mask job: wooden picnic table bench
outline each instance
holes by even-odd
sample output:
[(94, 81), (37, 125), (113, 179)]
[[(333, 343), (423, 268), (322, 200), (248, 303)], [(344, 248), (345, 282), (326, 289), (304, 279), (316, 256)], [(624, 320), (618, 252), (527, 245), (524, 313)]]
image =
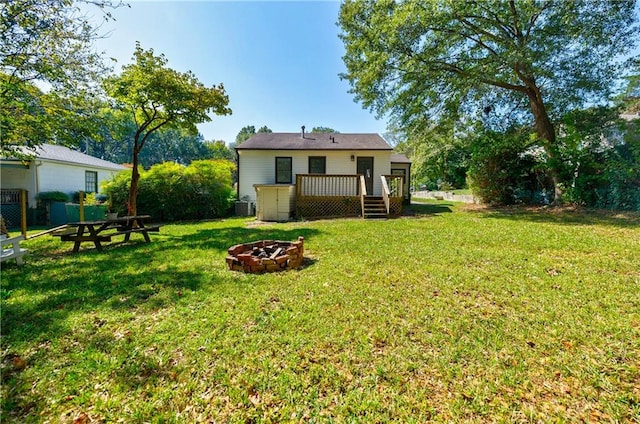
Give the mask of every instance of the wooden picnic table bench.
[(148, 226), (144, 223), (152, 218), (148, 215), (138, 215), (134, 216), (127, 216), (110, 219), (91, 221), (82, 221), (69, 223), (67, 228), (51, 235), (60, 237), (62, 241), (67, 241), (74, 242), (73, 252), (78, 252), (81, 242), (93, 242), (96, 248), (102, 252), (102, 242), (110, 242), (112, 237), (122, 235), (124, 235), (124, 241), (128, 242), (132, 233), (141, 233), (146, 242), (151, 242), (148, 232), (159, 232), (160, 225), (152, 225)]
[(17, 264), (21, 266), (23, 263), (22, 255), (23, 256), (28, 253), (28, 249), (21, 248), (19, 245), (20, 241), (24, 240), (24, 236), (21, 235), (9, 238), (0, 237), (0, 245), (1, 255), (0, 262), (11, 259), (16, 259)]

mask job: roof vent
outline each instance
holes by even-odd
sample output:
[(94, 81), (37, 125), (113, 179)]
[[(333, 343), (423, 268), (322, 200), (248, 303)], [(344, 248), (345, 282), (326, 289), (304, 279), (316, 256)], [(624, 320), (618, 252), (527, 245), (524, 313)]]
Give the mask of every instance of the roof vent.
[(305, 127), (303, 124), (301, 127), (301, 138), (304, 139), (305, 137)]
[(335, 137), (331, 135), (330, 137), (329, 137), (332, 143), (336, 143), (335, 138)]

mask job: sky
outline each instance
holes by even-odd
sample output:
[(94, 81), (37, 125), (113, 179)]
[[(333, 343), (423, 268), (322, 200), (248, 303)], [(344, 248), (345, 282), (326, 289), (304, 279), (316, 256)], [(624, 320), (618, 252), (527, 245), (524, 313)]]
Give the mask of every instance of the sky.
[[(385, 133), (387, 123), (355, 102), (348, 83), (339, 78), (339, 73), (347, 71), (343, 62), (344, 47), (338, 36), (340, 29), (336, 24), (340, 5), (339, 1), (165, 1), (144, 1), (128, 0), (130, 7), (122, 7), (111, 12), (116, 20), (103, 23), (98, 32), (108, 35), (95, 43), (96, 50), (104, 53), (104, 59), (115, 58), (114, 72), (119, 72), (122, 66), (130, 63), (137, 40), (144, 50), (153, 48), (155, 54), (164, 54), (168, 61), (167, 66), (181, 72), (191, 70), (200, 81), (209, 87), (223, 82), (233, 114), (229, 116), (211, 115), (213, 121), (197, 126), (206, 140), (223, 140), (230, 144), (244, 125), (254, 125), (256, 130), (264, 124), (275, 132), (298, 132), (303, 124), (308, 131), (317, 126), (331, 127), (342, 133)], [(100, 20), (100, 12), (96, 9), (87, 13)]]

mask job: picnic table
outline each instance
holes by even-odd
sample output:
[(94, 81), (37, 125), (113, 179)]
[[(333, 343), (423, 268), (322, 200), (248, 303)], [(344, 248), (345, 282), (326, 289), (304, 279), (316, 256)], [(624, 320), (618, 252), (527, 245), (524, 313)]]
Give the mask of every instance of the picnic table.
[(150, 215), (134, 215), (102, 220), (74, 222), (67, 224), (67, 228), (51, 235), (60, 237), (62, 241), (67, 241), (74, 242), (73, 253), (78, 252), (81, 242), (93, 242), (96, 248), (102, 252), (102, 242), (110, 242), (112, 237), (122, 235), (124, 235), (124, 242), (128, 242), (132, 233), (141, 233), (146, 242), (151, 242), (148, 232), (159, 232), (160, 225), (144, 225), (151, 219)]

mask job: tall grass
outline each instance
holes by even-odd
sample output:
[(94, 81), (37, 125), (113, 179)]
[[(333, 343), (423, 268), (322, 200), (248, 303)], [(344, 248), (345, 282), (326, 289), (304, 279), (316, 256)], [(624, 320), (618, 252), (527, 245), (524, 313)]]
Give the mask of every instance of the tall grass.
[[(78, 254), (70, 253), (72, 245), (44, 236), (23, 243), (32, 251), (24, 267), (2, 263), (2, 422), (115, 422), (273, 422), (292, 421), (347, 422), (503, 421), (637, 421), (640, 414), (640, 220), (637, 215), (511, 210), (468, 210), (452, 204), (432, 203), (413, 207), (413, 216), (384, 221), (335, 220), (258, 225), (249, 218), (164, 226), (151, 242), (109, 246), (101, 254), (86, 243)], [(227, 271), (224, 260), (227, 247), (241, 242), (265, 239), (293, 240), (305, 236), (305, 266), (299, 270), (273, 274), (251, 275)]]

